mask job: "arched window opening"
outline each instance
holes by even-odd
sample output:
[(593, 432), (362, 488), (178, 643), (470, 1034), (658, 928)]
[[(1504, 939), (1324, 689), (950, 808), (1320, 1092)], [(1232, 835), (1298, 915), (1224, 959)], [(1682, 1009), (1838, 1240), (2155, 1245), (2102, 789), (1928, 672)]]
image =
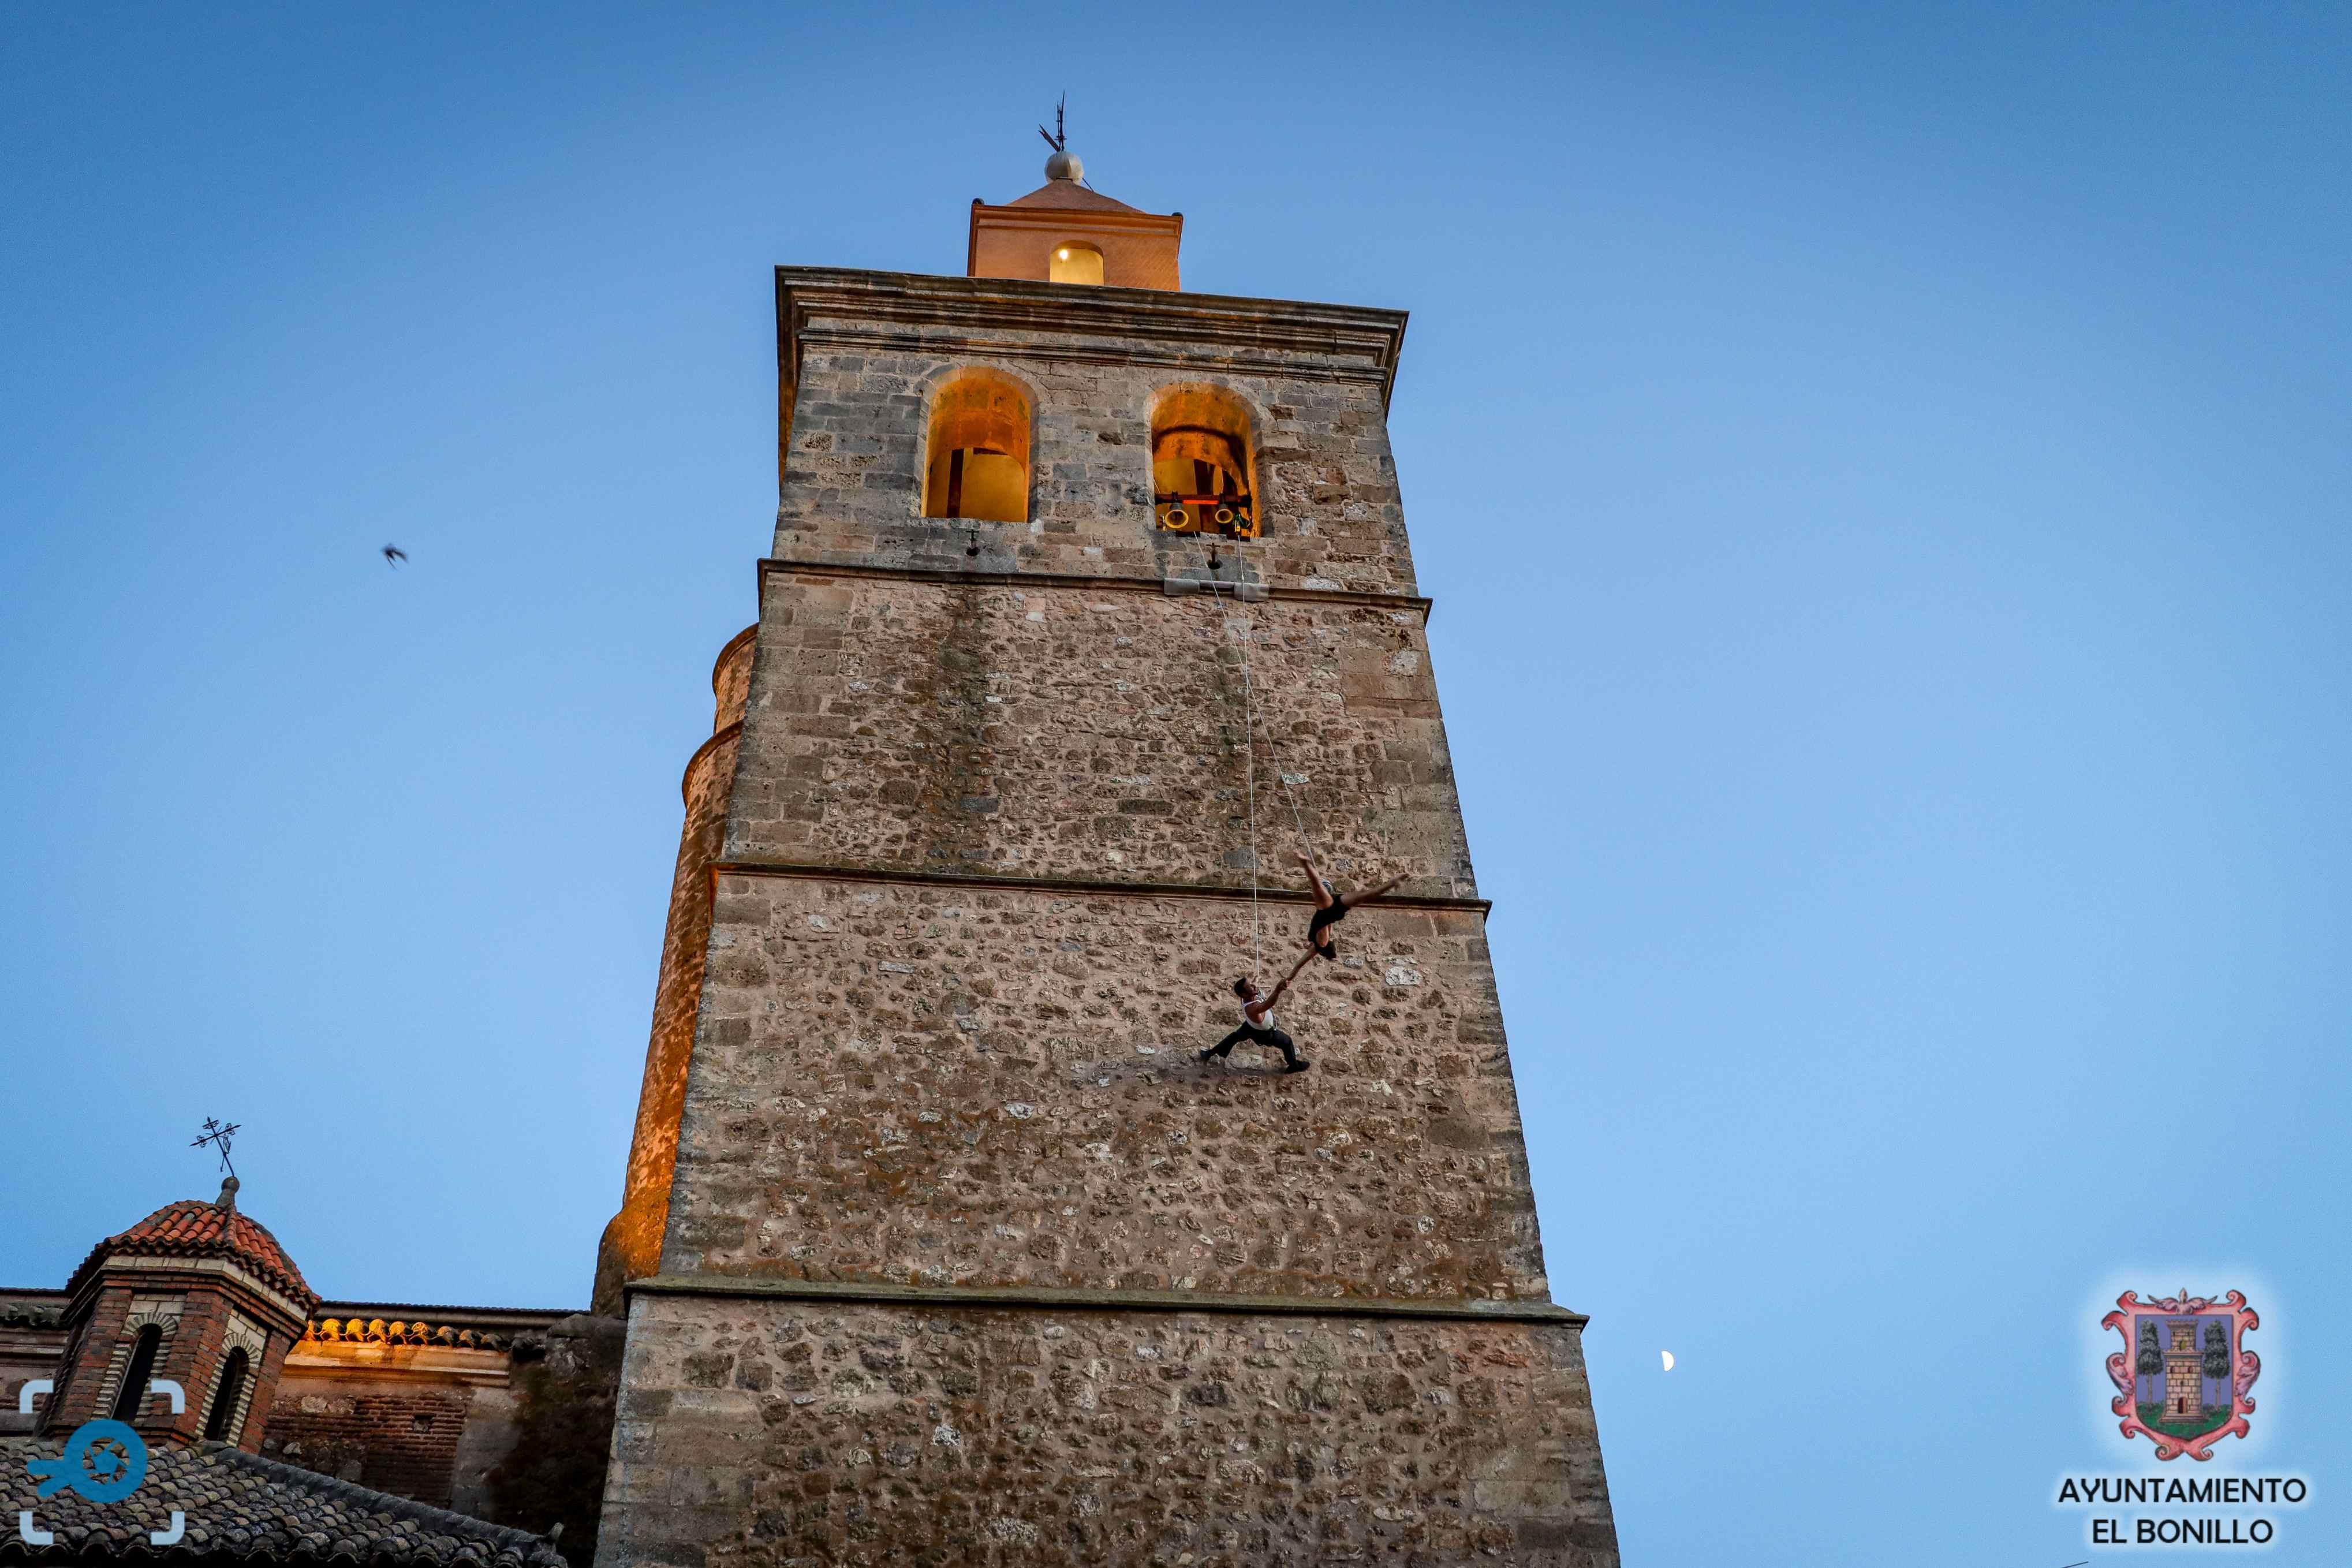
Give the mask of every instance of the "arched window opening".
[(152, 1376), (160, 1348), (162, 1329), (151, 1323), (141, 1331), (126, 1365), (112, 1412), (114, 1421), (134, 1423), (144, 1407), (148, 1383)]
[(231, 1350), (221, 1373), (204, 1434), (206, 1440), (234, 1441), (233, 1426), (236, 1421), (237, 1406), (244, 1392), (249, 1360), (247, 1351), (241, 1347)]
[(1101, 286), (1105, 279), (1105, 262), (1101, 251), (1093, 245), (1080, 242), (1069, 242), (1056, 246), (1049, 258), (1049, 281)]
[(1154, 410), (1152, 449), (1153, 488), (1159, 524), (1163, 529), (1251, 539), (1259, 533), (1253, 484), (1248, 411), (1237, 397), (1214, 388), (1187, 388), (1165, 393)]
[(997, 373), (973, 369), (940, 388), (932, 398), (922, 515), (932, 518), (1023, 522), (1028, 519), (1032, 421), (1030, 400), (1019, 384)]

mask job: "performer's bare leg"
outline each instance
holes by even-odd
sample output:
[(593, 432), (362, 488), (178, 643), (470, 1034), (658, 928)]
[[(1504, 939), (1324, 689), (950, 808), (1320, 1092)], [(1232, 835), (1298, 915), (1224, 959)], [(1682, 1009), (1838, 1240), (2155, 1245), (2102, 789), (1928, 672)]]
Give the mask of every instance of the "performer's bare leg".
[(1310, 891), (1314, 898), (1318, 908), (1329, 908), (1335, 901), (1335, 897), (1328, 884), (1308, 856), (1303, 852), (1295, 852), (1295, 857), (1307, 872)]
[(1401, 876), (1392, 879), (1371, 890), (1342, 895), (1336, 900), (1349, 910), (1381, 898), (1399, 885), (1404, 879)]

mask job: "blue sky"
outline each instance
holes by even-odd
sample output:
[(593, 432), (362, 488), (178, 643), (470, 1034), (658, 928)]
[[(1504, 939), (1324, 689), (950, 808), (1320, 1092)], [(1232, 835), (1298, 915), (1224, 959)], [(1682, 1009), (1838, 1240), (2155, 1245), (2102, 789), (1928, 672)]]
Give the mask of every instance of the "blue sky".
[(95, 1238), (215, 1179), (187, 1142), (203, 1115), (236, 1117), (247, 1202), (334, 1296), (572, 1305), (619, 1188), (678, 821), (677, 773), (708, 726), (709, 663), (749, 617), (773, 505), (773, 263), (960, 271), (965, 207), (1038, 183), (1036, 122), (1062, 89), (1094, 184), (1139, 206), (1187, 213), (1185, 280), (1200, 289), (1410, 308), (1392, 427), (1517, 1069), (1556, 1297), (1594, 1315), (1587, 1346), (1627, 1562), (2062, 1565), (2086, 1556), (2084, 1515), (2050, 1507), (2062, 1473), (2153, 1468), (2105, 1417), (2098, 1318), (2120, 1289), (2243, 1289), (2264, 1314), (2255, 1431), (2210, 1468), (2311, 1474), (2318, 1501), (2282, 1521), (2278, 1563), (2344, 1561), (2351, 1373), (2331, 1316), (2352, 1293), (2344, 1224), (2352, 754), (2352, 15), (2336, 6), (1261, 7), (989, 9), (20, 7), (0, 53), (0, 1024), (15, 1157), (0, 1179), (0, 1282), (58, 1284)]

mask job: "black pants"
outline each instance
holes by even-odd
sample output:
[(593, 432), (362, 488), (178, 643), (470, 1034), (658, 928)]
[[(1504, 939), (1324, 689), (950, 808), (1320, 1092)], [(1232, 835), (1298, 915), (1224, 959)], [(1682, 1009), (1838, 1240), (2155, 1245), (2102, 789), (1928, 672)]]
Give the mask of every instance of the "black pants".
[(1278, 1028), (1261, 1028), (1244, 1025), (1236, 1028), (1215, 1046), (1210, 1048), (1209, 1055), (1220, 1058), (1228, 1057), (1235, 1045), (1245, 1042), (1279, 1050), (1286, 1064), (1295, 1064), (1298, 1059), (1294, 1042), (1286, 1033)]

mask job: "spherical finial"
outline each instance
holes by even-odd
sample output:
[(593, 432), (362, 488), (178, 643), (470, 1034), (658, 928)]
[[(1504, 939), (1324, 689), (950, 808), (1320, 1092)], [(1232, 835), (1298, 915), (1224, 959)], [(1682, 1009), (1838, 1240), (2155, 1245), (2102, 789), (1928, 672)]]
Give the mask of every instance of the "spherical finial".
[(215, 1206), (225, 1211), (234, 1212), (236, 1208), (236, 1197), (240, 1186), (238, 1179), (232, 1175), (224, 1180)]
[(1081, 181), (1084, 176), (1084, 166), (1077, 155), (1064, 149), (1058, 149), (1049, 156), (1045, 165), (1045, 175), (1050, 180)]

